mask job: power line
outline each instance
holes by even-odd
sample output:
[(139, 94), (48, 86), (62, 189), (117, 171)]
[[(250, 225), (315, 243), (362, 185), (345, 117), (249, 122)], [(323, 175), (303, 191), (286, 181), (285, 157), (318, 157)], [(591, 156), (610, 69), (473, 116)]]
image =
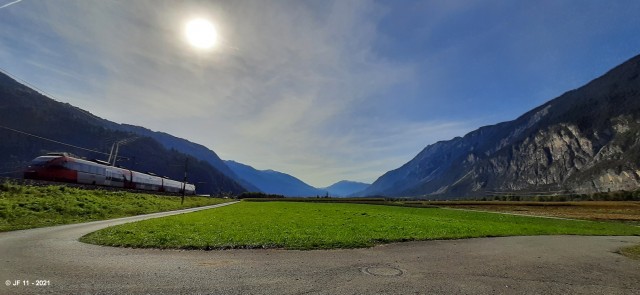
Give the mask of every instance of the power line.
[(23, 172), (23, 170), (17, 170), (13, 171), (5, 172), (0, 172), (0, 175), (13, 174), (20, 172)]
[(91, 152), (96, 153), (97, 153), (109, 156), (109, 154), (107, 153), (102, 152), (82, 147), (66, 143), (51, 139), (36, 135), (22, 131), (0, 125), (0, 129), (1, 128), (15, 132), (34, 137), (40, 139), (52, 142), (71, 147)]
[[(111, 154), (98, 151), (58, 141), (36, 135), (4, 126), (0, 125), (0, 128), (2, 128), (19, 133), (37, 138), (48, 141), (71, 147), (95, 153), (111, 156)], [(7, 71), (4, 68), (0, 67), (0, 72), (21, 83), (35, 90), (41, 94), (48, 97), (61, 101), (55, 96), (41, 89), (30, 83), (11, 74)], [(137, 137), (126, 139), (125, 140), (127, 144), (137, 139)], [(129, 158), (120, 156), (120, 157), (116, 156), (116, 158), (127, 159)], [(109, 138), (107, 141), (111, 141)]]
[[(13, 170), (15, 171), (10, 171), (0, 172), (0, 175), (5, 174), (10, 174), (16, 172), (21, 171), (27, 166), (29, 162), (25, 161), (22, 161), (20, 165), (14, 165), (8, 166), (10, 165), (0, 166), (0, 168), (3, 170)], [(19, 170), (14, 170), (16, 169), (21, 169)]]
[(58, 101), (62, 101), (55, 96), (39, 88), (23, 79), (17, 77), (17, 76), (13, 75), (4, 69), (4, 68), (0, 67), (0, 72), (1, 72), (6, 75), (20, 83), (27, 86), (32, 89), (47, 97), (52, 98)]

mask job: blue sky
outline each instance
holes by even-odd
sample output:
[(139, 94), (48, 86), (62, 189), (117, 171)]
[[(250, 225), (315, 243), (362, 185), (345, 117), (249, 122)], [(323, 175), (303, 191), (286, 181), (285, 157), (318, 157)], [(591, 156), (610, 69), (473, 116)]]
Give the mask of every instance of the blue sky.
[[(68, 0), (47, 1), (23, 0), (0, 9), (0, 67), (55, 97), (113, 121), (134, 124), (182, 137), (209, 147), (225, 159), (231, 159), (262, 169), (272, 169), (288, 173), (316, 186), (326, 186), (343, 179), (371, 182), (382, 174), (407, 162), (428, 144), (460, 136), (478, 127), (514, 119), (532, 108), (584, 84), (640, 52), (640, 1), (223, 1), (128, 1)], [(195, 17), (208, 18), (217, 26), (220, 42), (212, 51), (195, 50), (186, 43), (183, 28), (186, 21)], [(0, 6), (14, 1), (0, 0)]]

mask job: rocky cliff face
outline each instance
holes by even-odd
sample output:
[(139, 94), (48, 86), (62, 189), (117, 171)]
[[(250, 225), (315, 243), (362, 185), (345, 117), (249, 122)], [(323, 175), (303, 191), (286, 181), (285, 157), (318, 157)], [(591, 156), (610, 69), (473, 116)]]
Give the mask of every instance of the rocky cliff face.
[(640, 185), (640, 56), (636, 56), (601, 77), (578, 89), (569, 92), (527, 113), (515, 120), (481, 128), (466, 135), (428, 146), (407, 164), (382, 176), (360, 195), (419, 196), (446, 197), (479, 196), (494, 192), (548, 192), (552, 191), (586, 193), (621, 190), (637, 190)]

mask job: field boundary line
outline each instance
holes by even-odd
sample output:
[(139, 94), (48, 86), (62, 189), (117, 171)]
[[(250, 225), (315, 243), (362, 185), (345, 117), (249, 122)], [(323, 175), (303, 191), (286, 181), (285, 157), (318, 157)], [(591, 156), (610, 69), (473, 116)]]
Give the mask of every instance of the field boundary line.
[(564, 220), (575, 221), (589, 221), (591, 220), (577, 219), (567, 218), (551, 216), (546, 216), (532, 215), (517, 213), (504, 212), (488, 211), (469, 209), (456, 208), (446, 207), (439, 207), (442, 209), (454, 210), (463, 211), (475, 212), (484, 213), (491, 213), (507, 215), (519, 216), (528, 217), (534, 217), (552, 219)]
[[(181, 209), (169, 211), (156, 212), (147, 214), (122, 217), (114, 219), (101, 220), (86, 222), (89, 223), (96, 223), (110, 221), (124, 221), (126, 223), (139, 221), (149, 219), (165, 217), (182, 214), (188, 213), (192, 213), (204, 210), (212, 209), (225, 206), (239, 203), (241, 201), (231, 201), (233, 202), (228, 202), (211, 205)], [(131, 221), (126, 221), (128, 219), (135, 219)], [(84, 223), (77, 223), (80, 224), (86, 224)], [(73, 224), (67, 224), (70, 225), (75, 225)], [(141, 220), (134, 220), (139, 219)]]
[(49, 226), (23, 229), (0, 232), (0, 238), (11, 233), (34, 231), (40, 231), (58, 228), (57, 229), (68, 227), (76, 227), (80, 226), (101, 224), (102, 223), (109, 224), (108, 227), (150, 219), (159, 218), (183, 214), (196, 212), (204, 210), (212, 209), (230, 205), (239, 203), (241, 201), (232, 201), (223, 203), (174, 210), (157, 212), (138, 215), (127, 216), (108, 219), (88, 221), (77, 223), (62, 224)]

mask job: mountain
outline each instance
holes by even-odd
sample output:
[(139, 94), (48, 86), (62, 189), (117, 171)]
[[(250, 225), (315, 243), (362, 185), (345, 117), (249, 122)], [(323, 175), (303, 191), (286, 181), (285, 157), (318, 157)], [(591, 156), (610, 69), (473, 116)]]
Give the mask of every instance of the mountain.
[(330, 186), (324, 188), (320, 188), (320, 190), (329, 192), (328, 193), (332, 196), (344, 197), (349, 196), (355, 193), (362, 191), (367, 188), (370, 184), (358, 182), (344, 180), (333, 184)]
[(515, 120), (481, 128), (459, 137), (429, 145), (410, 161), (399, 168), (386, 173), (358, 195), (414, 196), (427, 196), (431, 198), (447, 198), (469, 196), (480, 196), (494, 192), (544, 192), (555, 191), (585, 193), (625, 190), (637, 190), (640, 185), (640, 56), (636, 56), (582, 87), (568, 92), (526, 113)]
[[(20, 83), (0, 72), (0, 138), (2, 143), (0, 147), (0, 173), (4, 176), (21, 177), (21, 172), (32, 159), (48, 152), (70, 152), (84, 158), (106, 160), (108, 155), (92, 152), (87, 149), (109, 154), (112, 143), (125, 139), (132, 139), (129, 144), (120, 147), (120, 154), (127, 161), (119, 162), (119, 165), (142, 172), (148, 171), (175, 179), (181, 180), (184, 176), (185, 160), (188, 159), (188, 181), (196, 184), (198, 193), (238, 193), (246, 191), (242, 186), (208, 163), (166, 147), (158, 141), (150, 137), (125, 131), (117, 124), (98, 117), (86, 111), (68, 104), (55, 101)], [(19, 132), (23, 132), (59, 141), (53, 142)]]
[(270, 170), (259, 170), (247, 165), (232, 161), (224, 161), (233, 172), (265, 193), (272, 194), (277, 194), (292, 197), (324, 196), (327, 192), (313, 187), (290, 175), (276, 171)]
[(202, 145), (162, 132), (156, 132), (143, 127), (126, 124), (120, 124), (115, 126), (112, 125), (111, 128), (152, 138), (163, 145), (166, 149), (174, 149), (182, 153), (190, 155), (198, 159), (208, 163), (226, 176), (232, 179), (244, 187), (247, 191), (257, 192), (261, 191), (258, 188), (247, 182), (235, 174), (219, 157), (215, 152)]

